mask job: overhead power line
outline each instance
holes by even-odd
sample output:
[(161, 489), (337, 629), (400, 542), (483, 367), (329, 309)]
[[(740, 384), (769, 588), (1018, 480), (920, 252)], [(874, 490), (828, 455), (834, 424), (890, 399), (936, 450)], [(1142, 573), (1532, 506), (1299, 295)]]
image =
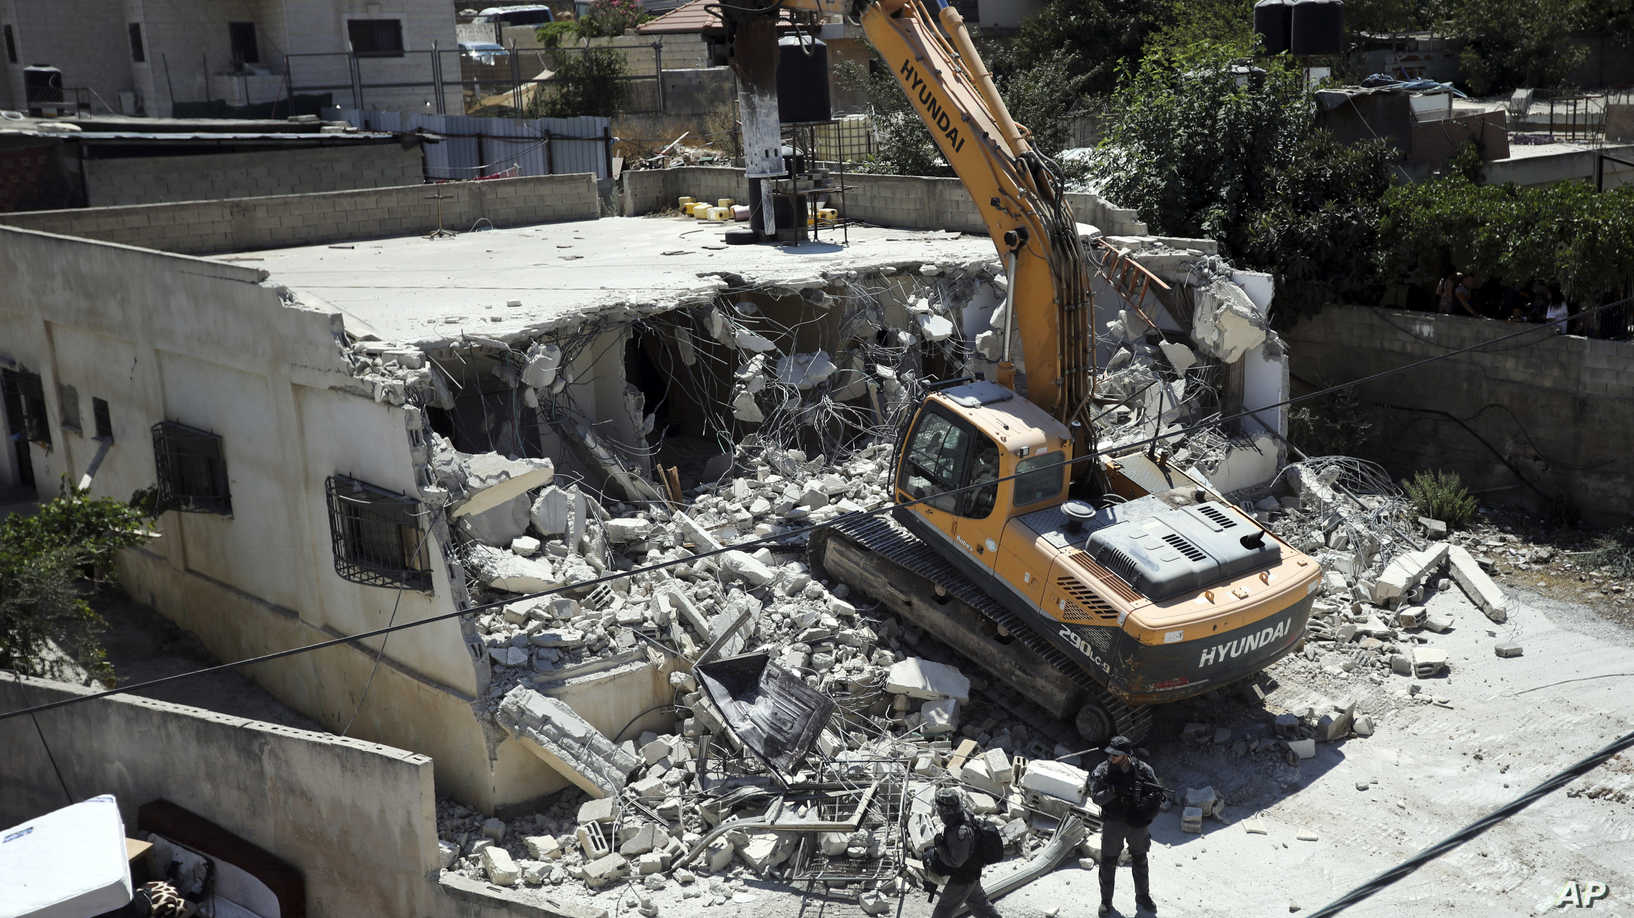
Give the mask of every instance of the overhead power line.
[(1385, 889), (1436, 858), (1462, 845), (1557, 789), (1584, 775), (1619, 753), (1634, 746), (1634, 731), (1616, 739), (1596, 752), (1552, 776), (1513, 801), (1398, 864), (1311, 914), (1310, 918), (1324, 918), (1335, 915)]
[[(987, 479), (902, 502), (893, 501), (845, 514), (829, 522), (804, 526), (667, 561), (658, 562), (528, 594), (513, 595), (507, 598), (348, 635), (92, 693), (68, 697), (0, 714), (0, 721), (117, 695), (130, 694), (189, 678), (244, 667), (372, 638), (530, 600), (611, 582), (736, 551), (782, 543), (843, 519), (860, 519), (1003, 483), (1023, 476), (1019, 473)], [(1270, 410), (1315, 399), (1530, 334), (1545, 333), (1539, 342), (1554, 336), (1552, 326), (1528, 327), (1513, 333), (1412, 362), (1281, 401), (1206, 420), (1187, 427), (1120, 445), (1124, 449), (1152, 448), (1172, 438), (1188, 436), (1205, 429)], [(1027, 471), (1032, 476), (1047, 468), (1063, 468), (1097, 459), (1097, 454), (1088, 454)], [(1632, 302), (1634, 297), (1580, 311), (1567, 319), (1593, 314)]]

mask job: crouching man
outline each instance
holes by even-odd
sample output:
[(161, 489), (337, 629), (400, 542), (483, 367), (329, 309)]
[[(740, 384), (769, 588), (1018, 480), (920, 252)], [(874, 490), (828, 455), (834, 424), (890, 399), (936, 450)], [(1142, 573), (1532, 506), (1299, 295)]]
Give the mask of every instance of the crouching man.
[[(928, 856), (926, 866), (929, 872), (946, 878), (942, 892), (933, 909), (932, 918), (951, 918), (967, 905), (974, 918), (999, 918), (999, 914), (989, 900), (979, 880), (984, 862), (981, 837), (982, 830), (964, 804), (962, 797), (956, 789), (948, 787), (936, 791), (935, 805), (944, 829), (937, 835)], [(927, 878), (926, 886), (935, 895), (934, 883)]]

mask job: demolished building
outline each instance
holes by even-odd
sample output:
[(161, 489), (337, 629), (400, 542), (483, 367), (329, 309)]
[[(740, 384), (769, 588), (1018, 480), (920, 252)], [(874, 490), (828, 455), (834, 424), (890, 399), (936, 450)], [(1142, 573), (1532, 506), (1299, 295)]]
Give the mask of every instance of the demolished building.
[[(828, 587), (783, 533), (885, 502), (894, 429), (926, 380), (991, 373), (1003, 342), (1005, 278), (986, 240), (942, 232), (852, 226), (847, 247), (728, 248), (694, 222), (657, 217), (562, 221), (436, 238), (401, 236), (196, 257), (5, 228), (0, 320), (8, 429), (18, 432), (0, 475), (49, 495), (63, 479), (118, 498), (156, 487), (162, 536), (121, 560), (126, 588), (233, 659), (472, 607), (473, 614), (255, 667), (250, 674), (290, 705), (329, 727), (433, 755), (439, 791), (484, 812), (516, 807), (573, 785), (594, 797), (619, 798), (635, 757), (680, 759), (675, 740), (721, 732), (706, 714), (678, 715), (697, 656), (771, 647), (775, 663), (825, 691), (857, 692), (896, 677), (891, 630), (860, 614), (871, 601)], [(1283, 465), (1287, 371), (1278, 337), (1269, 330), (1270, 278), (1231, 269), (1205, 241), (1106, 236), (1084, 227), (1097, 241), (1103, 447), (1189, 430), (1170, 452), (1227, 493), (1266, 485)], [(929, 734), (951, 732), (957, 709), (946, 694), (911, 695), (902, 721)], [(773, 540), (750, 551), (687, 560), (750, 538)], [(624, 747), (645, 732), (669, 738), (670, 750)], [(1198, 422), (1258, 409), (1262, 412), (1196, 432)], [(624, 578), (611, 575), (663, 561), (674, 565)]]

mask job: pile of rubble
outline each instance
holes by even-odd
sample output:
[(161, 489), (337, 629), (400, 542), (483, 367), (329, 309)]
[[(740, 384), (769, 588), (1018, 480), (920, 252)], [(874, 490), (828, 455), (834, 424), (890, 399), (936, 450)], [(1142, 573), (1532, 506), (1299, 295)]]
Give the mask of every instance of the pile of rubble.
[[(742, 879), (769, 874), (859, 887), (865, 907), (882, 906), (933, 830), (931, 802), (936, 781), (964, 786), (973, 812), (996, 822), (1016, 854), (1037, 854), (1070, 815), (1093, 819), (1094, 807), (1083, 799), (1084, 772), (1069, 764), (1034, 757), (1071, 751), (992, 706), (971, 702), (972, 680), (957, 668), (910, 652), (918, 630), (852, 604), (843, 585), (829, 589), (806, 568), (797, 541), (695, 558), (745, 538), (766, 537), (884, 501), (890, 444), (874, 444), (837, 464), (790, 449), (770, 449), (747, 464), (752, 472), (706, 487), (691, 499), (686, 513), (654, 506), (624, 515), (568, 514), (580, 548), (594, 547), (597, 567), (611, 570), (675, 559), (682, 563), (609, 583), (584, 596), (521, 600), (483, 617), (479, 625), (496, 668), (490, 700), (496, 723), (573, 777), (586, 796), (566, 792), (537, 813), (507, 823), (444, 804), (440, 813), (444, 868), (522, 891), (571, 884), (587, 895), (614, 888), (640, 894), (638, 909), (652, 915), (666, 900), (720, 903), (743, 894)], [(603, 736), (561, 703), (535, 691), (600, 653), (646, 652), (649, 642), (695, 659), (765, 649), (776, 666), (839, 706), (795, 770), (779, 775), (733, 734), (728, 717), (685, 669), (670, 674), (677, 714), (674, 729), (627, 738)], [(530, 527), (534, 541), (552, 533)]]

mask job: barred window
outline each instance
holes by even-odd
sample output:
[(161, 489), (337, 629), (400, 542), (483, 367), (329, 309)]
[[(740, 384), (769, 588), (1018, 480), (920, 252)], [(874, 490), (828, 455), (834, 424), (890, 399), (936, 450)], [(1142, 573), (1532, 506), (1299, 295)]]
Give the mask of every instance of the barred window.
[(399, 586), (429, 592), (433, 586), (424, 533), (421, 526), (419, 502), (413, 498), (345, 476), (336, 475), (329, 478), (326, 485), (333, 552), (337, 574), (346, 580), (373, 586)]
[(221, 436), (173, 421), (163, 421), (152, 428), (157, 476), (158, 506), (164, 510), (231, 515), (232, 511), (226, 467)]

